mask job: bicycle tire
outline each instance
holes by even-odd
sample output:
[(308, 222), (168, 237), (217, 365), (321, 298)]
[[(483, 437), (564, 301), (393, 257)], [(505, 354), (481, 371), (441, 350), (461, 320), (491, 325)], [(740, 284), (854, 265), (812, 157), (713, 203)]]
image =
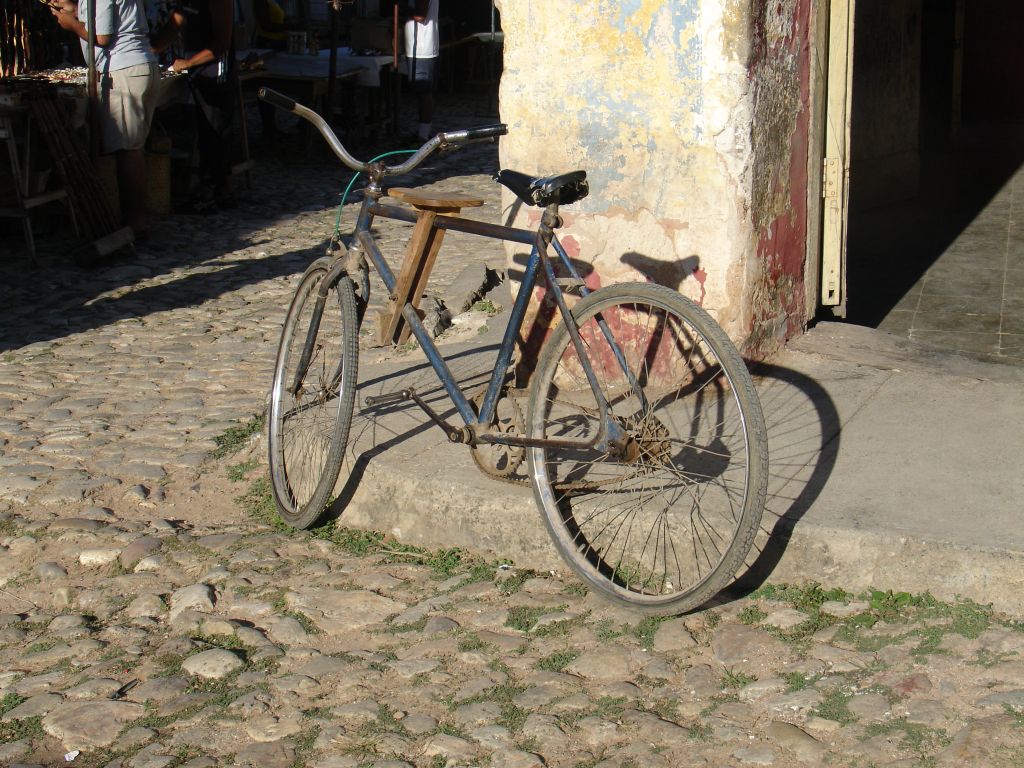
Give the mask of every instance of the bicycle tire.
[(271, 483), (274, 500), (282, 520), (293, 527), (303, 529), (310, 527), (319, 519), (335, 487), (342, 465), (354, 407), (358, 361), (358, 327), (356, 302), (351, 281), (344, 274), (330, 285), (306, 374), (295, 393), (290, 391), (315, 311), (317, 289), (328, 275), (333, 261), (324, 257), (310, 265), (302, 276), (287, 313), (277, 354), (271, 393), (268, 444)]
[[(673, 290), (655, 284), (625, 283), (599, 290), (579, 302), (572, 311), (587, 354), (616, 423), (631, 435), (619, 455), (597, 449), (529, 448), (528, 472), (544, 522), (561, 556), (587, 586), (610, 601), (650, 614), (679, 614), (704, 604), (734, 578), (753, 544), (762, 515), (768, 476), (767, 432), (754, 385), (739, 352), (707, 312)], [(596, 401), (567, 329), (562, 322), (543, 347), (530, 391), (527, 426), (530, 436), (563, 439), (593, 438), (601, 422)], [(602, 319), (622, 353), (619, 360), (599, 324)]]

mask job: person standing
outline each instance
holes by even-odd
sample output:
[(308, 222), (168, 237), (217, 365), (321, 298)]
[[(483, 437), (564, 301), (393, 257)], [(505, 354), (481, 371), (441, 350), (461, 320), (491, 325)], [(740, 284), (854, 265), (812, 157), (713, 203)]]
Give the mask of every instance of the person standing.
[(218, 208), (223, 209), (236, 207), (231, 185), (231, 131), (237, 100), (237, 72), (233, 38), (234, 0), (176, 0), (167, 23), (153, 38), (153, 50), (159, 53), (166, 49), (180, 32), (184, 53), (172, 61), (171, 68), (176, 73), (186, 73), (195, 102), (201, 182), (199, 194), (178, 212), (187, 213), (209, 213)]
[[(282, 51), (286, 50), (286, 43), (289, 32), (298, 28), (296, 21), (286, 16), (285, 10), (274, 0), (253, 0), (252, 9), (256, 23), (254, 35), (254, 47)], [(278, 130), (276, 123), (276, 108), (263, 100), (257, 99), (257, 107), (260, 115), (263, 139), (267, 144), (272, 144), (283, 136), (283, 132)]]
[(150, 50), (147, 22), (142, 0), (82, 0), (77, 5), (70, 2), (50, 8), (59, 26), (80, 37), (84, 54), (88, 57), (88, 32), (85, 21), (89, 18), (89, 2), (95, 2), (95, 60), (99, 81), (97, 90), (100, 101), (97, 119), (102, 153), (115, 155), (122, 216), (139, 240), (146, 233), (145, 202), (146, 197), (144, 148), (156, 105), (160, 76), (156, 58)]
[(416, 138), (424, 141), (430, 137), (432, 125), (434, 104), (433, 96), (436, 62), (439, 52), (438, 15), (438, 0), (409, 0), (410, 17), (406, 21), (404, 27), (405, 53), (407, 61), (407, 73), (410, 90), (417, 95), (418, 122)]

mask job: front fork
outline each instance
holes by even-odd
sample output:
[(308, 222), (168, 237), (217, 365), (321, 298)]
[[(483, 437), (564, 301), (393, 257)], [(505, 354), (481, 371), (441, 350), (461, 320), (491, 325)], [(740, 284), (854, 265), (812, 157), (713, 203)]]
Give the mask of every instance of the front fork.
[[(329, 290), (338, 279), (348, 275), (356, 289), (357, 307), (357, 334), (362, 323), (369, 300), (369, 268), (363, 246), (356, 237), (341, 237), (336, 234), (329, 242), (326, 255), (332, 259), (331, 267), (318, 287), (315, 306), (301, 355), (288, 391), (294, 396), (299, 391), (307, 373), (314, 348)], [(364, 200), (359, 211), (356, 230), (364, 229), (368, 231), (373, 222), (373, 216), (369, 211), (370, 206), (382, 196), (381, 180), (384, 174), (384, 165), (378, 162), (370, 166), (368, 187), (364, 190)], [(338, 379), (341, 372), (340, 368), (332, 378)], [(330, 388), (334, 387), (337, 382), (331, 381)]]

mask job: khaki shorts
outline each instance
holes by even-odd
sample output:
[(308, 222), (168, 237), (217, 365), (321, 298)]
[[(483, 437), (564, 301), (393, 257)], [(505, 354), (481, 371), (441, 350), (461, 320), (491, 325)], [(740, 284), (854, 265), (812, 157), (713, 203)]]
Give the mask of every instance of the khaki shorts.
[(160, 80), (159, 67), (154, 61), (116, 70), (101, 79), (100, 86), (101, 101), (105, 109), (100, 108), (98, 118), (103, 153), (144, 148), (156, 103)]

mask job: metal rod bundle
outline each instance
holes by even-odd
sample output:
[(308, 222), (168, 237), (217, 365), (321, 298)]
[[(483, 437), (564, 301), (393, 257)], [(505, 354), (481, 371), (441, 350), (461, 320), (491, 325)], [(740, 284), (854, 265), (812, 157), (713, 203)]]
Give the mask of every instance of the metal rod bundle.
[(47, 64), (47, 46), (52, 47), (55, 39), (48, 6), (35, 0), (1, 0), (0, 5), (0, 76), (9, 77), (44, 68)]
[(40, 129), (57, 170), (63, 181), (84, 237), (88, 240), (96, 240), (111, 233), (119, 226), (89, 153), (72, 129), (67, 115), (54, 96), (40, 97), (30, 100), (30, 111), (34, 124)]

